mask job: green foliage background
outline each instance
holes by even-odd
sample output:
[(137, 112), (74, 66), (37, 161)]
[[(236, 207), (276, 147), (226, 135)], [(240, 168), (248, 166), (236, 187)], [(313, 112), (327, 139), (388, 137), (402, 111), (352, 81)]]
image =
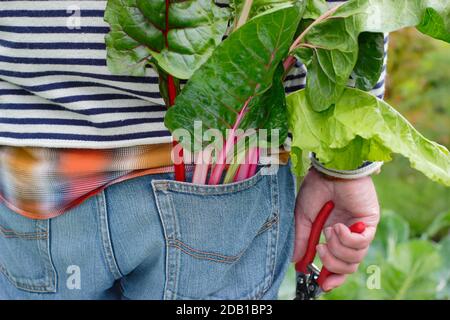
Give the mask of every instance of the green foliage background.
[[(450, 144), (450, 46), (446, 43), (429, 38), (412, 29), (407, 29), (391, 35), (389, 54), (388, 58), (387, 101), (394, 106), (421, 132), (427, 137), (449, 148)], [(443, 187), (427, 179), (422, 175), (411, 170), (403, 160), (397, 158), (394, 162), (385, 166), (381, 175), (375, 178), (378, 192), (382, 207), (391, 209), (402, 216), (410, 223), (414, 235), (418, 235), (426, 229), (436, 216), (444, 211), (450, 211), (450, 188)]]
[[(406, 160), (396, 157), (394, 161), (384, 166), (382, 173), (374, 178), (383, 213), (379, 232), (366, 260), (361, 266), (359, 272), (349, 278), (345, 285), (322, 297), (324, 299), (450, 299), (450, 237), (449, 233), (450, 221), (450, 189), (428, 180), (422, 174), (410, 169)], [(427, 137), (450, 148), (450, 45), (422, 35), (414, 29), (406, 29), (391, 35), (388, 62), (388, 71), (386, 100), (395, 107), (421, 132)], [(291, 267), (280, 291), (280, 299), (292, 299), (295, 287), (295, 272)], [(379, 267), (381, 283), (380, 289), (368, 289), (366, 284), (371, 275), (369, 266)]]

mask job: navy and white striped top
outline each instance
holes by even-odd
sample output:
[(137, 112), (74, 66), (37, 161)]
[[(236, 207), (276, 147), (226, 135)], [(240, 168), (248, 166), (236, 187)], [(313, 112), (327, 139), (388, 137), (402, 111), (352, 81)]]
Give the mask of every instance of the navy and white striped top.
[[(145, 77), (132, 77), (111, 75), (106, 65), (106, 51), (104, 38), (109, 29), (103, 18), (106, 1), (100, 0), (73, 1), (69, 0), (30, 1), (0, 0), (0, 145), (64, 148), (114, 148), (138, 145), (171, 142), (170, 134), (163, 124), (165, 107), (159, 93), (157, 74), (149, 68)], [(285, 86), (288, 92), (300, 89), (305, 85), (306, 69), (298, 63), (287, 78)], [(383, 96), (385, 70), (372, 94)]]

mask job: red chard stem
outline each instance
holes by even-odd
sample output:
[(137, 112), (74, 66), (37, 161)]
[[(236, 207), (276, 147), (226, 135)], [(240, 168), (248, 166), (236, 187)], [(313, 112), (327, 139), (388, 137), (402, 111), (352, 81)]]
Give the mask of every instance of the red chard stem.
[[(185, 181), (186, 177), (185, 176), (185, 168), (183, 160), (183, 156), (184, 156), (182, 148), (180, 148), (178, 154), (173, 154), (173, 158), (175, 163), (174, 166), (175, 176), (175, 180), (180, 181)], [(177, 95), (177, 88), (174, 79), (172, 75), (168, 74), (167, 79), (169, 107), (173, 106), (175, 104), (175, 100)], [(166, 14), (165, 21), (166, 27), (164, 33), (165, 40), (165, 44), (168, 49), (169, 45), (168, 38), (169, 29), (170, 31), (169, 24), (169, 20), (170, 0), (166, 0), (165, 5), (166, 3)], [(178, 145), (178, 142), (174, 140), (173, 143), (173, 150), (177, 150), (176, 146)]]

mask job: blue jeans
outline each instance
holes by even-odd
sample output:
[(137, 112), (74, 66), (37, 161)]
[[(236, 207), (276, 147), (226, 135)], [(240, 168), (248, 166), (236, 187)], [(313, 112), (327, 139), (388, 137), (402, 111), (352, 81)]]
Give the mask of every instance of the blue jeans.
[(257, 174), (248, 180), (230, 185), (206, 186), (173, 181), (173, 173), (140, 177), (113, 185), (61, 216), (50, 220), (33, 220), (20, 216), (0, 203), (0, 299), (275, 299), (289, 263), (293, 249), (294, 229), (293, 216), (295, 187), (289, 166), (282, 166), (275, 175)]

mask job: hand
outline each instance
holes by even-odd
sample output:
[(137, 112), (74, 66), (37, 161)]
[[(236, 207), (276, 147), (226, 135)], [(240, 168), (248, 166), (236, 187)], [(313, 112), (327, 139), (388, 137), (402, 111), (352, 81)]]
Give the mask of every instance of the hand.
[[(328, 291), (343, 284), (347, 275), (356, 272), (359, 265), (367, 253), (370, 244), (374, 238), (380, 215), (378, 202), (375, 188), (370, 177), (353, 180), (345, 180), (326, 177), (312, 168), (306, 176), (302, 184), (297, 198), (295, 211), (296, 235), (293, 261), (298, 262), (304, 256), (312, 224), (320, 210), (327, 201), (333, 201), (336, 206), (325, 224), (324, 231), (327, 243), (317, 245), (317, 251), (322, 262), (327, 269), (335, 274), (328, 277), (323, 285), (323, 290)], [(365, 231), (361, 234), (351, 233), (348, 227), (359, 221), (364, 222), (367, 226)]]

